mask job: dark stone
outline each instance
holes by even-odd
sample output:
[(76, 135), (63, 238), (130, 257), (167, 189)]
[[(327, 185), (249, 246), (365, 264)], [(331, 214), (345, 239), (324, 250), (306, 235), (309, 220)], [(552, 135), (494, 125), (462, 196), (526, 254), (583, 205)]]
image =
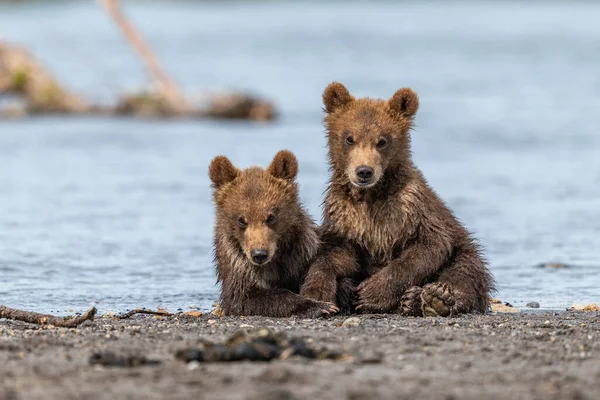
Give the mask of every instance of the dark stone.
[(156, 365), (161, 363), (157, 360), (151, 360), (142, 355), (118, 355), (109, 351), (104, 352), (97, 352), (92, 354), (89, 359), (89, 365), (101, 365), (107, 367), (135, 367), (145, 365)]

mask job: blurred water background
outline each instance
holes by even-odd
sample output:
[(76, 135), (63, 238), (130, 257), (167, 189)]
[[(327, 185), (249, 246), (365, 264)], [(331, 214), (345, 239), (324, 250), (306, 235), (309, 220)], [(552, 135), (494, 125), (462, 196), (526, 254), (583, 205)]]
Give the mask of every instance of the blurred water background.
[[(187, 309), (191, 304), (207, 310), (217, 298), (211, 251), (213, 217), (207, 169), (212, 156), (226, 154), (239, 166), (267, 165), (278, 149), (292, 149), (300, 161), (301, 198), (317, 220), (328, 175), (320, 96), (328, 82), (343, 81), (356, 96), (390, 97), (399, 87), (410, 86), (420, 94), (421, 104), (413, 134), (414, 158), (432, 185), (483, 243), (499, 288), (498, 297), (517, 306), (537, 300), (543, 308), (564, 308), (575, 302), (600, 302), (600, 114), (600, 3), (588, 1), (541, 2), (243, 1), (126, 1), (125, 10), (190, 96), (209, 88), (245, 88), (274, 100), (282, 116), (273, 124), (184, 120), (175, 121), (122, 118), (41, 117), (0, 121), (0, 304), (45, 311), (81, 310), (95, 303), (104, 312), (143, 306)], [(26, 46), (72, 89), (90, 99), (106, 102), (119, 94), (148, 84), (142, 67), (98, 4), (90, 1), (0, 2), (0, 38)], [(537, 269), (541, 262), (569, 263), (569, 269)]]

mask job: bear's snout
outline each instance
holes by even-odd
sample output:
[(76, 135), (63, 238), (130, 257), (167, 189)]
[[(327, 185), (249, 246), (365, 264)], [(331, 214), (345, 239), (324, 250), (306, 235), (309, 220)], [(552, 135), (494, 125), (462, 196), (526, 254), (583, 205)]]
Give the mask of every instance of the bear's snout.
[(383, 161), (382, 156), (379, 151), (367, 144), (354, 146), (354, 148), (350, 149), (347, 154), (346, 173), (348, 179), (352, 185), (361, 189), (366, 189), (375, 185), (379, 180), (383, 173)]
[(260, 265), (264, 264), (269, 258), (269, 252), (267, 249), (261, 248), (259, 249), (255, 249), (251, 250), (251, 257), (254, 264)]
[(372, 167), (364, 165), (360, 165), (362, 166), (357, 167), (355, 172), (357, 176), (359, 181), (358, 183), (361, 184), (368, 184), (372, 183), (372, 181), (374, 174), (374, 170)]

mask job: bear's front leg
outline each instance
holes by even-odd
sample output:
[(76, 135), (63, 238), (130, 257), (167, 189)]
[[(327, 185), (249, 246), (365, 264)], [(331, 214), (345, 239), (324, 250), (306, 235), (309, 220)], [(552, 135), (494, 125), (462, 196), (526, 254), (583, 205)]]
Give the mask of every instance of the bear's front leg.
[(336, 298), (337, 284), (337, 280), (335, 274), (319, 263), (315, 263), (309, 270), (304, 283), (301, 288), (300, 293), (304, 297), (318, 301), (334, 302)]
[(316, 257), (308, 272), (300, 291), (301, 295), (318, 301), (335, 302), (338, 289), (338, 279), (350, 276), (358, 270), (358, 264), (353, 251), (348, 245), (340, 246), (324, 247)]
[(305, 298), (289, 290), (280, 288), (266, 289), (255, 288), (245, 291), (242, 295), (237, 297), (234, 301), (228, 301), (222, 299), (223, 308), (226, 315), (255, 315), (273, 317), (284, 317), (297, 316), (313, 318), (321, 317), (325, 317), (338, 312), (339, 308), (330, 302), (323, 302)]
[(362, 312), (384, 313), (397, 312), (401, 298), (407, 289), (414, 286), (420, 286), (425, 279), (436, 272), (448, 256), (450, 250), (440, 241), (425, 242), (421, 241), (411, 245), (402, 251), (400, 257), (391, 261), (383, 268), (361, 283), (358, 288), (358, 309)]
[(398, 279), (394, 277), (396, 275), (391, 266), (386, 266), (373, 275), (359, 284), (357, 288), (357, 303), (356, 310), (365, 313), (390, 313), (397, 309), (400, 300), (402, 289), (398, 284)]

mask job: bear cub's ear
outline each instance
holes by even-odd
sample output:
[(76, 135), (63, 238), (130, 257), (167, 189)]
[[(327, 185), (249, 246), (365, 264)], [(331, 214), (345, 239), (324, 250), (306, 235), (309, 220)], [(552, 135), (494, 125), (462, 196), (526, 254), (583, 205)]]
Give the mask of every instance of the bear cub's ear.
[(344, 85), (338, 82), (333, 82), (327, 86), (323, 94), (323, 100), (325, 107), (325, 111), (328, 113), (332, 113), (347, 104), (354, 100), (347, 89)]
[(292, 152), (286, 150), (282, 150), (277, 153), (269, 167), (267, 171), (273, 176), (280, 179), (284, 179), (289, 181), (293, 181), (297, 175), (298, 169), (298, 164), (297, 160), (295, 156)]
[(417, 95), (412, 89), (408, 88), (402, 88), (397, 91), (388, 101), (388, 105), (390, 109), (397, 113), (406, 118), (413, 118), (417, 111), (419, 106), (419, 100)]
[(232, 181), (240, 174), (240, 170), (235, 167), (227, 157), (223, 156), (216, 156), (212, 161), (209, 168), (209, 176), (215, 187), (215, 188), (219, 188), (223, 185)]

